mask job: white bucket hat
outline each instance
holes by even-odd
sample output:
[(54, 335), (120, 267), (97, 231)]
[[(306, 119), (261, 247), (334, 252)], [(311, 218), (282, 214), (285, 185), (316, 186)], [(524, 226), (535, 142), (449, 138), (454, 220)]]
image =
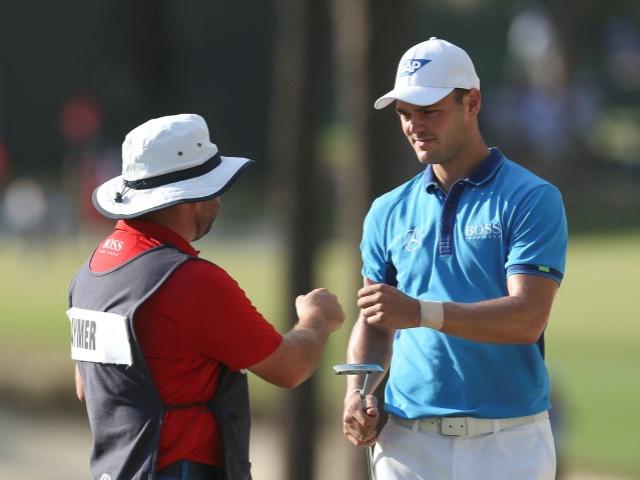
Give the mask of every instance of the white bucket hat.
[(374, 109), (382, 109), (396, 100), (400, 100), (415, 105), (425, 106), (434, 104), (457, 88), (468, 89), (480, 89), (480, 82), (471, 59), (463, 49), (447, 41), (432, 37), (427, 41), (420, 43), (410, 48), (403, 56), (399, 62), (394, 89), (378, 99), (374, 104)]
[(102, 215), (114, 219), (134, 218), (146, 213), (180, 203), (206, 200), (214, 198), (225, 192), (252, 161), (246, 158), (228, 157), (219, 155), (217, 146), (210, 141), (208, 128), (203, 118), (194, 114), (181, 114), (149, 120), (128, 133), (122, 146), (122, 174), (106, 182), (93, 191), (93, 204)]

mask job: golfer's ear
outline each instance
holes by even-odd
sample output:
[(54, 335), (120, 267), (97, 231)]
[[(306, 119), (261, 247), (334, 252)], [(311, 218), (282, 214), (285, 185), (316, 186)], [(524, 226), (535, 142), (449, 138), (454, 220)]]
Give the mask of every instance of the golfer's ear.
[(481, 106), (481, 93), (479, 89), (472, 88), (468, 95), (468, 99), (469, 111), (474, 114), (478, 116)]

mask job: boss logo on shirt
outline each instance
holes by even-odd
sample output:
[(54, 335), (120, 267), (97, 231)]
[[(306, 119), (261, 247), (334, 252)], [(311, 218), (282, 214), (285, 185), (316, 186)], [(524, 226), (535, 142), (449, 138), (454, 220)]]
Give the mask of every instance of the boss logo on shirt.
[(502, 233), (502, 227), (500, 223), (485, 223), (487, 224), (467, 225), (464, 228), (464, 235), (465, 239), (470, 240), (475, 240), (493, 238), (500, 238)]

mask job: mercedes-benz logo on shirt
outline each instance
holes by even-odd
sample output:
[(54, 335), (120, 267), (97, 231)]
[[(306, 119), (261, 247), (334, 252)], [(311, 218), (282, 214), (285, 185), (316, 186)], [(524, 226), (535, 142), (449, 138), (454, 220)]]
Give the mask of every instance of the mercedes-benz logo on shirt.
[(413, 253), (421, 247), (423, 238), (423, 227), (416, 227), (406, 232), (404, 236), (404, 249), (408, 252)]

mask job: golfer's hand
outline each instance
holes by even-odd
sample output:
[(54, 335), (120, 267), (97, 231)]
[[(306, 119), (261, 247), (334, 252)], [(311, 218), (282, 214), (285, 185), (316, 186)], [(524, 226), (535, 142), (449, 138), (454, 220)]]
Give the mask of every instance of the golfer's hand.
[(368, 324), (397, 329), (417, 327), (420, 323), (420, 305), (419, 301), (406, 295), (395, 288), (385, 284), (373, 284), (361, 288), (358, 292), (358, 298), (357, 305), (361, 310), (363, 317)]
[(335, 295), (328, 290), (320, 288), (312, 291), (304, 295), (297, 296), (295, 304), (297, 313), (300, 323), (332, 332), (340, 328), (344, 320), (344, 314), (342, 308)]
[(345, 400), (345, 404), (343, 418), (343, 434), (351, 443), (357, 446), (368, 446), (374, 443), (377, 437), (377, 425), (379, 418), (379, 413), (377, 407), (377, 400), (375, 396), (368, 394), (365, 398), (366, 410), (364, 407), (360, 395), (356, 392), (349, 395)]

